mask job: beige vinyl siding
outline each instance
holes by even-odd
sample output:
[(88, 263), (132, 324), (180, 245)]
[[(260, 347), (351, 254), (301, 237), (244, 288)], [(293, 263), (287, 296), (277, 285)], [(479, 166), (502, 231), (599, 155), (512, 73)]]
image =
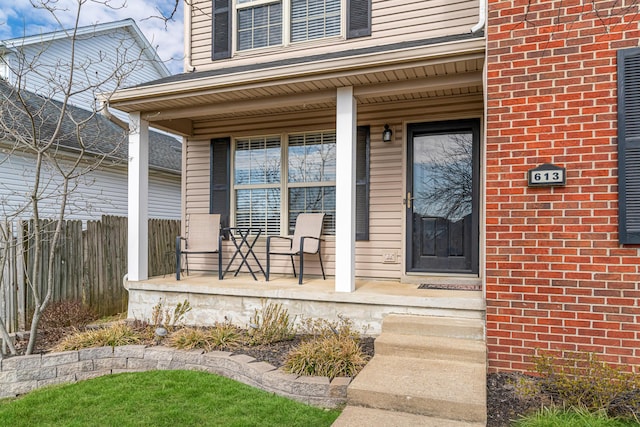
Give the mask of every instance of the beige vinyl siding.
[[(211, 0), (197, 0), (192, 9), (191, 36), (190, 40), (191, 64), (199, 71), (222, 67), (239, 66), (299, 57), (303, 55), (314, 55), (330, 53), (340, 50), (347, 50), (363, 48), (414, 40), (422, 40), (451, 35), (466, 34), (477, 23), (479, 3), (475, 0), (448, 1), (444, 0), (372, 0), (372, 36), (352, 39), (338, 38), (334, 37), (310, 42), (298, 43), (282, 47), (260, 49), (235, 53), (231, 59), (212, 61), (211, 56), (212, 30), (211, 11)], [(235, 38), (232, 38), (232, 46), (235, 46)]]
[[(430, 121), (482, 117), (483, 101), (481, 93), (471, 95), (397, 103), (358, 105), (358, 125), (369, 125), (371, 130), (370, 173), (370, 230), (369, 241), (356, 241), (356, 273), (357, 277), (400, 279), (404, 271), (404, 204), (406, 142), (404, 132), (406, 124)], [(186, 143), (186, 212), (207, 212), (209, 195), (209, 139), (216, 137), (239, 137), (335, 128), (335, 110), (332, 108), (320, 111), (255, 117), (232, 120), (194, 122), (194, 138)], [(327, 275), (334, 275), (335, 249), (333, 236), (327, 236), (323, 246), (323, 259)], [(272, 264), (272, 273), (291, 273), (290, 260), (286, 257), (277, 257)], [(316, 255), (311, 255), (305, 263), (308, 274), (321, 274)], [(385, 122), (390, 125), (394, 133), (392, 143), (385, 143), (380, 139)], [(266, 239), (262, 237), (254, 249), (264, 266)], [(394, 253), (397, 257), (397, 263), (387, 264), (382, 262), (384, 253)], [(225, 259), (229, 259), (230, 243), (226, 242)], [(210, 262), (207, 269), (215, 269)]]
[[(213, 1), (209, 0), (198, 0), (193, 2), (191, 10), (191, 49), (192, 65), (194, 66), (212, 62), (211, 56), (212, 32), (212, 7)], [(188, 49), (189, 40), (185, 40), (185, 47)]]
[(209, 155), (210, 149), (210, 140), (187, 141), (186, 149), (186, 165), (185, 208), (185, 213), (209, 213), (210, 166), (210, 159)]

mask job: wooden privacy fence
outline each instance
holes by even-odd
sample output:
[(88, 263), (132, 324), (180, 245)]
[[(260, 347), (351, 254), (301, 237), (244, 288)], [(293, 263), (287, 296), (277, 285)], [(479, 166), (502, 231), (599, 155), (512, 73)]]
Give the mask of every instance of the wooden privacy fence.
[[(81, 301), (92, 308), (101, 316), (112, 315), (126, 310), (128, 294), (122, 285), (127, 265), (127, 217), (103, 216), (100, 221), (88, 221), (83, 231), (82, 221), (64, 221), (58, 244), (54, 250), (52, 301), (59, 301), (71, 299)], [(35, 253), (33, 221), (17, 221), (13, 223), (5, 222), (0, 225), (0, 315), (10, 332), (25, 330), (34, 306), (31, 286)], [(149, 276), (172, 273), (175, 267), (173, 257), (175, 238), (180, 232), (180, 220), (150, 219), (149, 224)], [(41, 223), (41, 253), (43, 261), (38, 270), (39, 293), (43, 299), (46, 292), (46, 279), (49, 272), (47, 260), (52, 252), (52, 237), (57, 222), (44, 219)]]

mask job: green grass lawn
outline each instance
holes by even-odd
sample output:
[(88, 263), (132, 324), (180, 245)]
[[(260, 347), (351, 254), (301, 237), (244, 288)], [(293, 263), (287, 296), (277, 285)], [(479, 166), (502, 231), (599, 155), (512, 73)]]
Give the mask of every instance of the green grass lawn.
[(186, 426), (296, 426), (313, 427), (330, 426), (339, 414), (339, 410), (324, 410), (306, 405), (212, 374), (193, 371), (150, 371), (141, 373), (126, 373), (107, 376), (72, 384), (51, 387), (35, 391), (17, 399), (0, 400), (0, 426), (169, 426), (173, 427)]
[(523, 418), (514, 424), (515, 427), (636, 427), (640, 425), (636, 420), (612, 418), (608, 417), (603, 413), (589, 413), (588, 411), (572, 410), (563, 410), (555, 408), (546, 408), (533, 415)]

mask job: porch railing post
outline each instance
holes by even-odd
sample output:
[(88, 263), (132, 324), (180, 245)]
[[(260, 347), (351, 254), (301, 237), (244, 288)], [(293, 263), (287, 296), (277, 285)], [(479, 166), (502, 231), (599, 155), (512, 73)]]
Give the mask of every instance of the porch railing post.
[(356, 158), (356, 126), (357, 110), (356, 101), (353, 95), (353, 87), (342, 87), (337, 89), (336, 128), (336, 216), (336, 230), (335, 243), (336, 247), (335, 266), (335, 292), (353, 292), (355, 288), (355, 218)]
[(149, 135), (148, 122), (141, 118), (140, 112), (130, 113), (128, 180), (128, 280), (136, 281), (148, 279), (148, 199)]

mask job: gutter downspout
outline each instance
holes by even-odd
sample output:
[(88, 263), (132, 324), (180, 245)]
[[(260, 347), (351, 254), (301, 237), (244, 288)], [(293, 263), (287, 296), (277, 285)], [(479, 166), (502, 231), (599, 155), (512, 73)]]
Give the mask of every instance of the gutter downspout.
[(478, 22), (470, 29), (470, 33), (475, 33), (480, 30), (484, 28), (486, 19), (486, 12), (487, 6), (486, 4), (487, 0), (479, 0), (479, 13)]
[(127, 132), (129, 131), (129, 124), (125, 121), (117, 117), (110, 112), (109, 107), (108, 101), (104, 100), (102, 102), (102, 107), (99, 112), (104, 116), (110, 121), (117, 125)]

